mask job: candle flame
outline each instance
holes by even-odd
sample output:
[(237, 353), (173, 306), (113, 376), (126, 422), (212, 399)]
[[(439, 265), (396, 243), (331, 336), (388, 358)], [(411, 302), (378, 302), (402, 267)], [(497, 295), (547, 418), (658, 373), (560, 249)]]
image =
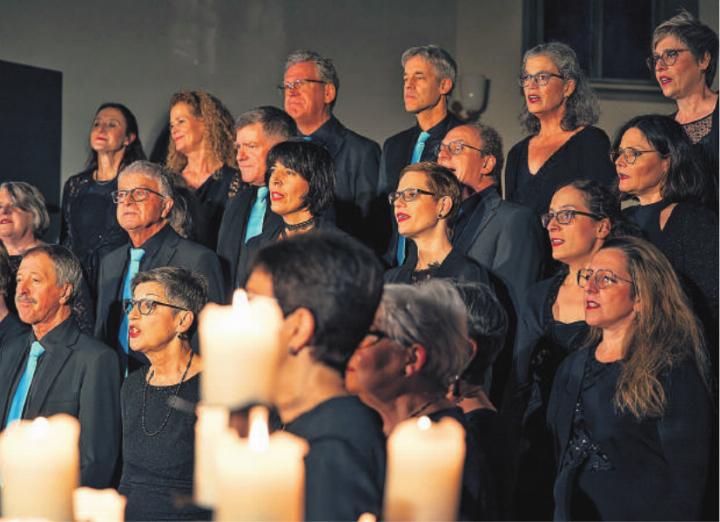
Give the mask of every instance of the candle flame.
[(418, 419), (417, 424), (418, 428), (423, 431), (427, 430), (431, 427), (432, 423), (431, 419), (427, 416), (423, 416)]
[(372, 513), (366, 512), (360, 515), (357, 522), (376, 522), (377, 520), (376, 516)]
[(249, 306), (249, 300), (246, 292), (242, 289), (236, 289), (233, 295), (232, 306), (234, 311), (239, 312), (243, 312), (247, 310)]
[(260, 406), (256, 406), (251, 409), (249, 413), (249, 420), (250, 424), (249, 435), (249, 446), (251, 450), (258, 453), (267, 451), (269, 447), (268, 414), (267, 408)]
[(46, 434), (48, 429), (49, 423), (48, 419), (44, 417), (38, 417), (32, 421), (30, 428), (30, 436), (34, 439), (39, 439)]

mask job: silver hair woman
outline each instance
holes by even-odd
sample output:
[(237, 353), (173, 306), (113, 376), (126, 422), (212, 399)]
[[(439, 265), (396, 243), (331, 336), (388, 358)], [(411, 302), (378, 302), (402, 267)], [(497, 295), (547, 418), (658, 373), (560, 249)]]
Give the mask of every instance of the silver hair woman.
[(33, 247), (42, 243), (40, 239), (49, 226), (50, 222), (44, 196), (36, 187), (28, 183), (19, 181), (9, 181), (0, 184), (0, 241), (5, 247), (9, 256), (18, 256)]

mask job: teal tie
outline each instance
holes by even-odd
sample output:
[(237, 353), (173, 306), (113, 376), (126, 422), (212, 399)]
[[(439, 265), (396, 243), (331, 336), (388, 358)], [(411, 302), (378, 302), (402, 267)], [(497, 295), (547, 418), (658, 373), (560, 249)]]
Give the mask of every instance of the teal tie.
[[(414, 148), (411, 160), (411, 164), (418, 163), (422, 157), (426, 142), (430, 136), (430, 132), (422, 131), (419, 136)], [(399, 236), (396, 255), (397, 255), (398, 265), (402, 265), (404, 261), (406, 252), (406, 244), (404, 236)]]
[[(140, 262), (146, 252), (140, 248), (130, 248), (130, 259), (123, 285), (123, 299), (132, 299), (132, 280), (139, 271), (140, 266)], [(129, 352), (128, 331), (128, 320), (127, 315), (123, 310), (123, 318), (119, 330), (118, 339), (122, 347), (125, 358)]]
[(11, 404), (7, 417), (5, 427), (9, 426), (10, 423), (16, 420), (20, 420), (22, 416), (28, 394), (37, 365), (38, 358), (46, 351), (37, 340), (31, 344), (30, 352), (25, 370), (18, 384), (14, 395)]
[(269, 190), (267, 186), (258, 187), (256, 198), (251, 209), (245, 236), (244, 241), (246, 243), (252, 238), (261, 235), (267, 204), (267, 198)]

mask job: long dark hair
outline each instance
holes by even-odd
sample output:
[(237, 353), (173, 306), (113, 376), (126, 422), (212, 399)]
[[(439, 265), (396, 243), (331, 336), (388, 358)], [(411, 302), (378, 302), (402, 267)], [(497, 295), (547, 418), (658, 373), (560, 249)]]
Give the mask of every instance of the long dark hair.
[[(118, 173), (125, 167), (138, 160), (145, 160), (146, 156), (141, 143), (137, 121), (134, 115), (125, 105), (114, 102), (107, 102), (99, 106), (95, 113), (95, 118), (102, 109), (112, 108), (121, 112), (125, 120), (126, 126), (126, 137), (134, 133), (135, 139), (130, 142), (125, 150), (120, 164), (118, 169)], [(93, 169), (97, 168), (97, 152), (91, 148), (86, 164), (86, 169)]]

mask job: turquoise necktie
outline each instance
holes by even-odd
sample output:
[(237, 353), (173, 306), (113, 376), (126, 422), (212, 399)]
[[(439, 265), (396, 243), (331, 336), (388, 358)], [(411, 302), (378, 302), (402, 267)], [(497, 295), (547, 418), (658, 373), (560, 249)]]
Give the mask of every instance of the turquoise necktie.
[(5, 426), (7, 427), (11, 422), (21, 419), (28, 394), (37, 365), (38, 358), (46, 351), (37, 340), (31, 344), (30, 352), (25, 370), (18, 384), (14, 395), (11, 404), (7, 417)]
[(262, 231), (265, 213), (267, 206), (267, 197), (269, 190), (267, 186), (262, 186), (257, 189), (257, 194), (251, 210), (246, 230), (244, 241), (246, 243), (252, 238), (260, 235)]
[[(130, 248), (130, 259), (123, 285), (123, 299), (132, 299), (132, 280), (139, 271), (140, 266), (140, 262), (146, 252), (140, 248)], [(119, 329), (118, 340), (123, 348), (123, 352), (125, 356), (129, 353), (128, 330), (128, 320), (127, 315), (123, 310), (123, 318)]]
[[(410, 164), (418, 163), (422, 157), (426, 142), (430, 136), (430, 132), (422, 131), (419, 136), (414, 148)], [(404, 236), (399, 236), (396, 255), (398, 264), (399, 266), (403, 264), (406, 252), (406, 242)]]

